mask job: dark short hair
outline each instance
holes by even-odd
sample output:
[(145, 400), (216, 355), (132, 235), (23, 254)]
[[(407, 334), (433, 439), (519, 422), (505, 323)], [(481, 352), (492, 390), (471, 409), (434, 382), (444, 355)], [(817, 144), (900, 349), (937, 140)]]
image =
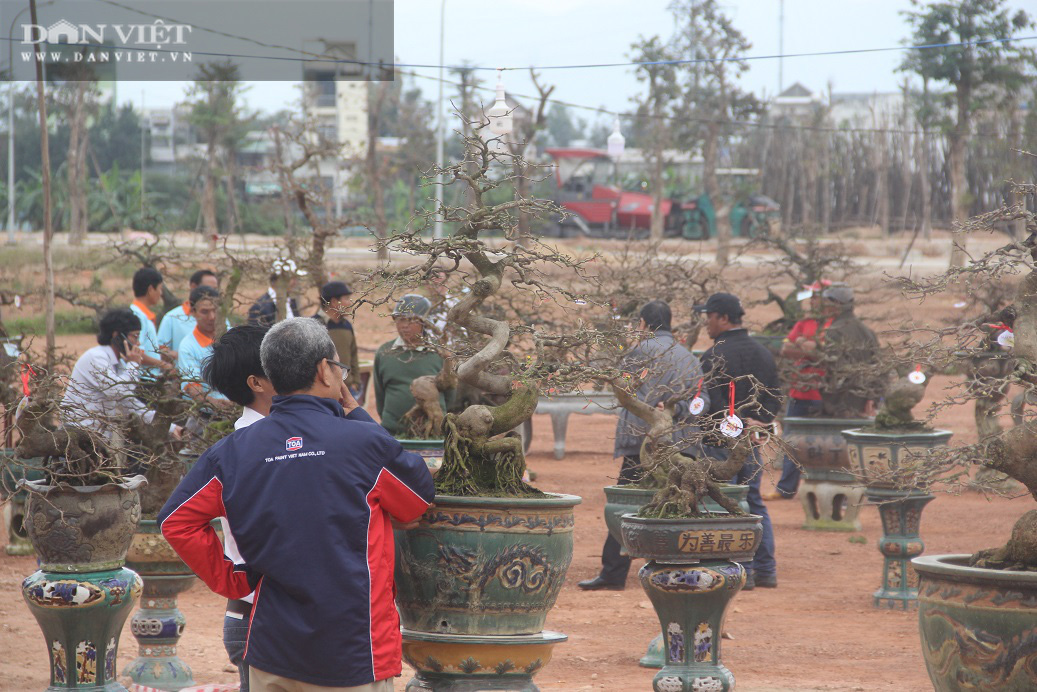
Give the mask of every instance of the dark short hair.
[(104, 314), (100, 320), (97, 341), (99, 345), (107, 346), (111, 344), (114, 334), (119, 333), (125, 335), (131, 332), (141, 330), (141, 322), (137, 315), (128, 308), (111, 309)]
[(270, 328), (263, 340), (261, 351), (263, 368), (278, 394), (284, 395), (308, 389), (313, 385), (317, 377), (319, 363), (324, 359), (335, 359), (336, 348), (327, 330), (320, 322), (308, 317), (297, 317), (280, 322)]
[(260, 348), (263, 338), (268, 331), (266, 327), (251, 325), (242, 325), (229, 330), (212, 343), (212, 354), (204, 360), (202, 370), (202, 379), (214, 389), (238, 405), (249, 406), (255, 401), (255, 395), (247, 383), (248, 376), (266, 377), (261, 362)]
[(189, 284), (195, 286), (199, 286), (204, 278), (208, 276), (211, 276), (218, 279), (217, 275), (212, 271), (208, 269), (200, 269), (192, 274), (189, 279)]
[(134, 296), (138, 298), (145, 296), (151, 287), (163, 283), (163, 278), (160, 272), (156, 269), (152, 267), (143, 267), (135, 272), (132, 281)]
[(189, 303), (192, 307), (198, 302), (202, 300), (209, 299), (215, 302), (219, 300), (219, 292), (211, 287), (210, 286), (200, 285), (191, 291), (189, 298)]
[(641, 309), (639, 314), (640, 318), (644, 320), (648, 329), (653, 331), (662, 330), (670, 331), (671, 327), (672, 315), (671, 310), (666, 302), (659, 300), (654, 300), (645, 304)]

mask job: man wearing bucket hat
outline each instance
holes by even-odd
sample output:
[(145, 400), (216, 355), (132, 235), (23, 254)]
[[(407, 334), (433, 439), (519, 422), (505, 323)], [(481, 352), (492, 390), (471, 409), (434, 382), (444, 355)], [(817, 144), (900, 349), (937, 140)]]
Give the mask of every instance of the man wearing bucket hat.
[(298, 268), (296, 262), (289, 258), (278, 258), (273, 262), (269, 278), (270, 286), (265, 294), (261, 295), (250, 308), (248, 312), (248, 324), (265, 327), (269, 327), (277, 321), (277, 288), (279, 284), (284, 285), (288, 294), (286, 301), (286, 319), (290, 319), (299, 315), (297, 303), (291, 295), (298, 283), (298, 278), (309, 274), (306, 270)]
[[(782, 345), (781, 357), (793, 361), (786, 416), (791, 417), (810, 417), (820, 415), (822, 408), (821, 393), (818, 388), (825, 371), (818, 367), (819, 347), (825, 331), (831, 325), (832, 317), (822, 317), (822, 291), (833, 283), (828, 280), (822, 280), (803, 286), (797, 297), (803, 301), (809, 301), (805, 317), (795, 323)], [(776, 485), (776, 490), (763, 496), (767, 500), (791, 499), (797, 494), (802, 469), (787, 453), (784, 458), (781, 477)]]
[[(444, 360), (426, 338), (426, 329), (432, 326), (429, 322), (431, 303), (426, 297), (416, 294), (407, 294), (397, 302), (392, 313), (398, 336), (380, 347), (375, 356), (372, 377), (374, 384), (377, 411), (382, 425), (393, 435), (406, 434), (406, 426), (403, 417), (416, 403), (409, 386), (416, 378), (428, 375), (435, 376), (443, 369)], [(446, 398), (441, 395), (439, 404), (446, 410)]]
[(884, 368), (879, 367), (879, 342), (873, 331), (861, 322), (854, 312), (855, 297), (853, 288), (844, 282), (835, 282), (822, 291), (823, 316), (832, 321), (826, 330), (821, 357), (826, 372), (821, 385), (823, 412), (826, 417), (857, 418), (870, 415), (873, 402), (882, 394), (885, 384)]
[[(703, 355), (701, 360), (709, 396), (708, 417), (720, 422), (733, 410), (745, 427), (765, 425), (773, 421), (780, 408), (780, 387), (776, 364), (769, 350), (751, 337), (742, 325), (742, 318), (745, 312), (738, 297), (729, 293), (715, 293), (703, 304), (692, 307), (695, 312), (705, 314), (707, 333), (715, 342)], [(761, 477), (763, 468), (758, 447), (754, 449), (733, 482), (750, 486), (747, 497), (751, 513), (761, 516), (763, 533), (761, 543), (751, 563), (745, 565), (748, 575), (746, 588), (777, 586), (774, 534), (770, 518), (760, 492)], [(722, 447), (705, 446), (706, 454), (715, 458), (726, 458), (728, 450)], [(733, 436), (750, 434), (739, 427)]]

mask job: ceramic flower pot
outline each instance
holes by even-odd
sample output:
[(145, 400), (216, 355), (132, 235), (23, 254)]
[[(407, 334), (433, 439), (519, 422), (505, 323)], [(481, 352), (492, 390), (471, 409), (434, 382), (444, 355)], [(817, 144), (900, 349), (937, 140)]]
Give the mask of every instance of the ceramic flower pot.
[(846, 442), (842, 435), (843, 430), (871, 425), (871, 419), (847, 419), (804, 417), (786, 417), (782, 422), (784, 442), (791, 448), (790, 455), (803, 468), (803, 482), (798, 493), (806, 516), (803, 528), (811, 530), (834, 531), (860, 531), (861, 525), (858, 516), (864, 490), (851, 468)]
[(419, 454), (424, 459), (427, 466), (434, 476), (442, 466), (444, 453), (444, 439), (439, 439), (421, 440), (403, 439), (397, 438), (397, 440), (405, 450)]
[(751, 561), (762, 537), (761, 517), (756, 515), (677, 519), (648, 519), (629, 514), (621, 519), (624, 542), (630, 553), (649, 560), (639, 572), (641, 583), (657, 614), (662, 630), (665, 664), (653, 679), (654, 692), (726, 692), (734, 689), (734, 677), (721, 661), (721, 637), (725, 615), (731, 601), (745, 583), (746, 571), (736, 560)]
[(904, 432), (887, 432), (864, 429), (849, 429), (841, 432), (847, 443), (847, 450), (851, 468), (864, 480), (869, 488), (909, 488), (913, 486), (910, 470), (904, 467), (914, 458), (922, 456), (932, 448), (946, 446), (953, 433), (947, 430), (923, 430)]
[(137, 490), (145, 481), (144, 476), (136, 476), (121, 483), (85, 487), (51, 486), (39, 481), (22, 481), (19, 485), (27, 490), (28, 534), (41, 561), (41, 569), (24, 580), (22, 588), (23, 597), (39, 624), (46, 640), (51, 678), (50, 690), (85, 690), (91, 692), (114, 692), (126, 689), (116, 679), (117, 647), (122, 628), (142, 590), (142, 581), (136, 573), (122, 566), (140, 516), (140, 504)]
[[(604, 511), (605, 521), (611, 535), (621, 546), (623, 541), (621, 529), (622, 516), (629, 513), (635, 514), (653, 497), (657, 490), (637, 488), (631, 485), (605, 486), (606, 503)], [(646, 652), (639, 662), (642, 667), (653, 668), (661, 668), (665, 662), (662, 635), (656, 635), (649, 644)], [(724, 494), (737, 502), (742, 510), (748, 515), (749, 511), (747, 500), (748, 486), (728, 484), (722, 484), (721, 489)], [(710, 512), (723, 512), (723, 509), (709, 498), (704, 498), (704, 508)], [(628, 551), (623, 547), (623, 553)]]
[(968, 567), (968, 555), (921, 556), (912, 561), (918, 576), (918, 613), (922, 652), (931, 681), (938, 692), (955, 692), (969, 690), (1023, 691), (1037, 689), (1037, 656), (1033, 643), (1037, 637), (1037, 573), (1007, 571)]
[[(542, 498), (498, 498), (437, 496), (434, 506), (420, 519), (418, 528), (395, 531), (397, 602), (403, 626), (403, 649), (406, 660), (416, 662), (416, 675), (407, 689), (521, 689), (491, 685), (532, 684), (531, 677), (546, 661), (546, 654), (536, 654), (527, 669), (517, 667), (516, 661), (533, 651), (564, 641), (564, 636), (543, 631), (546, 615), (556, 600), (572, 558), (574, 514), (573, 507), (581, 501), (577, 496), (549, 494)], [(471, 654), (473, 645), (515, 648), (513, 654), (492, 666)], [(439, 653), (427, 654), (430, 646)], [(498, 648), (492, 656), (504, 655)]]

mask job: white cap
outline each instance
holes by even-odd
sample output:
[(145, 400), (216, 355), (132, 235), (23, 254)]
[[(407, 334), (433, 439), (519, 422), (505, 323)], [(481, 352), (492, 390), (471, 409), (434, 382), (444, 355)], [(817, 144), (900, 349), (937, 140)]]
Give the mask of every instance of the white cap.
[(277, 258), (272, 265), (272, 273), (279, 276), (286, 273), (298, 276), (305, 276), (309, 273), (304, 269), (299, 269), (295, 261), (289, 258)]

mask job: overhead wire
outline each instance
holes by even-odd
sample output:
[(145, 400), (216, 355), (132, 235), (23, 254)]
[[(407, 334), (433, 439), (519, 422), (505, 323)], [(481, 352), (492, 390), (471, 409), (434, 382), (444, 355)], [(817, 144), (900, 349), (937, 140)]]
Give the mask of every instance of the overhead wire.
[[(299, 48), (267, 42), (254, 38), (194, 24), (127, 5), (114, 0), (95, 0), (101, 3), (117, 7), (162, 21), (188, 25), (206, 32), (268, 48), (278, 49), (299, 54), (306, 57), (258, 55), (204, 51), (190, 51), (204, 56), (316, 63), (341, 64), (392, 69), (399, 74), (458, 87), (463, 83), (423, 74), (412, 70), (445, 68), (455, 72), (485, 70), (524, 71), (618, 67), (644, 67), (658, 65), (677, 65), (713, 62), (734, 62), (801, 57), (814, 57), (985, 45), (989, 44), (1037, 40), (1037, 36), (1007, 37), (967, 42), (956, 42), (773, 55), (650, 61), (633, 61), (621, 63), (598, 63), (520, 67), (488, 67), (468, 64), (454, 65), (373, 62), (331, 57)], [(698, 116), (657, 114), (638, 112), (626, 112), (574, 103), (555, 98), (547, 98), (547, 103), (629, 120), (660, 120), (680, 123), (687, 122), (743, 128), (810, 131), (814, 132), (919, 135), (941, 134), (933, 131), (888, 128), (841, 127), (744, 120), (705, 118)], [(105, 44), (90, 44), (96, 47), (124, 50), (174, 53), (179, 51)], [(516, 98), (538, 101), (540, 96), (507, 91)], [(470, 86), (475, 90), (492, 93), (493, 88), (476, 84)], [(994, 137), (999, 135), (976, 133), (975, 136)], [(13, 41), (8, 37), (0, 36), (0, 40)]]

